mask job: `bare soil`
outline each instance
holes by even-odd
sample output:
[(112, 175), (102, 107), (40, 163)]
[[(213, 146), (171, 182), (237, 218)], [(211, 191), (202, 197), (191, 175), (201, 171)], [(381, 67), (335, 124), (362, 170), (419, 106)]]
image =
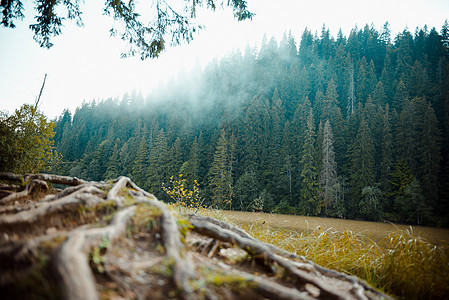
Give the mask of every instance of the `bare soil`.
[(331, 228), (340, 231), (350, 230), (355, 233), (362, 234), (369, 237), (377, 243), (385, 241), (390, 233), (400, 230), (407, 230), (414, 235), (422, 238), (435, 245), (445, 245), (449, 244), (449, 229), (445, 228), (428, 227), (409, 225), (396, 224), (387, 222), (375, 222), (328, 218), (292, 215), (272, 214), (256, 212), (228, 211), (221, 211), (228, 219), (237, 223), (246, 223), (261, 222), (265, 226), (277, 227), (281, 229), (300, 231), (311, 231), (319, 227), (323, 230)]

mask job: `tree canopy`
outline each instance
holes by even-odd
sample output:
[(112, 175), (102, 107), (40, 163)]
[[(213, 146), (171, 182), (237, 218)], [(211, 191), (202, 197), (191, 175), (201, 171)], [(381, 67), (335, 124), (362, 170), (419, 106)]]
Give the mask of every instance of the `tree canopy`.
[(42, 171), (58, 158), (55, 149), (53, 138), (55, 134), (54, 129), (56, 124), (52, 121), (48, 121), (46, 116), (38, 110), (36, 106), (25, 104), (13, 114), (9, 116), (4, 114), (0, 115), (0, 147), (2, 154), (0, 157), (0, 172), (5, 171), (23, 173), (29, 173)]
[[(126, 53), (122, 53), (122, 57), (140, 55), (140, 59), (155, 58), (165, 49), (167, 43), (178, 46), (183, 41), (187, 42), (191, 41), (196, 33), (203, 28), (202, 24), (197, 24), (194, 20), (200, 7), (214, 11), (218, 7), (228, 7), (233, 9), (234, 17), (239, 21), (252, 18), (254, 14), (249, 11), (245, 0), (191, 0), (187, 1), (173, 0), (166, 0), (144, 1), (140, 3), (134, 0), (127, 1), (115, 0), (105, 0), (103, 14), (114, 18), (116, 26), (110, 30), (111, 36), (118, 36), (129, 44), (129, 48)], [(35, 23), (29, 26), (34, 33), (34, 39), (42, 48), (51, 48), (54, 44), (50, 41), (62, 32), (62, 27), (67, 20), (74, 20), (77, 26), (83, 26), (81, 0), (72, 1), (66, 0), (35, 0)], [(24, 8), (23, 1), (17, 0), (0, 0), (0, 7), (2, 14), (1, 24), (5, 27), (15, 28), (15, 20), (24, 19)], [(146, 9), (150, 7), (151, 14), (147, 16), (138, 10)]]
[[(279, 43), (273, 38), (263, 40), (259, 49), (247, 48), (243, 53), (237, 51), (210, 63), (202, 70), (199, 66), (190, 74), (168, 83), (144, 99), (136, 93), (124, 95), (122, 99), (110, 99), (84, 104), (73, 113), (65, 112), (56, 122), (55, 144), (67, 164), (58, 172), (91, 180), (102, 180), (115, 173), (129, 176), (161, 199), (169, 200), (161, 188), (162, 183), (167, 184), (171, 176), (183, 174), (190, 185), (197, 179), (204, 204), (227, 208), (246, 210), (261, 209), (266, 212), (295, 213), (324, 216), (447, 225), (449, 185), (448, 127), (449, 105), (449, 59), (443, 37), (434, 29), (419, 29), (413, 34), (406, 30), (390, 40), (371, 26), (355, 28), (347, 38), (341, 35), (336, 39), (324, 32), (322, 37), (313, 36), (308, 29), (304, 32), (298, 48), (294, 37), (286, 34)], [(413, 200), (418, 204), (412, 218), (403, 204)]]

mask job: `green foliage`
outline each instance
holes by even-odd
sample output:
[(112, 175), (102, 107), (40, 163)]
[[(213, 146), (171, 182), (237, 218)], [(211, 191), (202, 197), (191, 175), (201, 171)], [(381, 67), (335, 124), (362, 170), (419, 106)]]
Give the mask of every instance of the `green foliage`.
[(232, 199), (234, 191), (233, 180), (233, 175), (235, 144), (235, 139), (233, 135), (228, 136), (225, 129), (222, 129), (218, 140), (213, 162), (210, 171), (210, 183), (213, 193), (212, 199), (213, 203), (219, 207), (226, 207), (228, 204), (231, 210)]
[(423, 195), (422, 190), (419, 183), (417, 179), (413, 179), (404, 189), (403, 194), (395, 198), (395, 211), (400, 217), (400, 221), (410, 223), (415, 223), (419, 225), (423, 223), (428, 223), (430, 218), (430, 205), (426, 201)]
[[(252, 18), (254, 14), (249, 11), (245, 0), (224, 1), (200, 0), (188, 1), (184, 3), (183, 8), (172, 6), (167, 1), (159, 0), (152, 4), (145, 2), (153, 8), (149, 17), (144, 19), (144, 15), (137, 10), (135, 1), (125, 1), (106, 0), (104, 6), (104, 14), (113, 17), (120, 25), (111, 29), (112, 36), (119, 35), (121, 39), (129, 42), (129, 51), (121, 56), (131, 56), (140, 55), (141, 59), (158, 57), (165, 48), (166, 42), (177, 45), (184, 41), (189, 42), (198, 31), (202, 29), (201, 25), (195, 22), (197, 8), (204, 7), (213, 11), (218, 7), (226, 6), (233, 9), (235, 19), (240, 21)], [(56, 36), (61, 34), (65, 19), (74, 20), (79, 27), (83, 25), (81, 16), (80, 1), (61, 1), (37, 0), (34, 8), (36, 12), (35, 18), (38, 23), (30, 25), (30, 29), (34, 32), (34, 39), (41, 47), (50, 48), (54, 45), (50, 41)], [(15, 28), (14, 20), (23, 18), (23, 5), (21, 0), (7, 0), (0, 3), (3, 14), (1, 24), (6, 27)]]
[(0, 143), (2, 155), (0, 161), (0, 171), (5, 171), (14, 172), (19, 174), (28, 173), (36, 173), (55, 166), (61, 158), (55, 150), (53, 138), (55, 134), (54, 129), (55, 123), (47, 120), (47, 118), (33, 106), (25, 104), (12, 115), (8, 116), (4, 115), (0, 116)]
[(301, 185), (300, 195), (299, 210), (302, 214), (309, 215), (316, 215), (320, 213), (321, 209), (321, 204), (319, 203), (318, 192), (319, 188), (318, 181), (318, 174), (316, 164), (317, 164), (316, 160), (315, 137), (313, 113), (311, 109), (307, 121), (307, 128), (304, 134), (304, 142), (301, 148), (301, 156), (300, 165), (301, 171), (300, 175)]
[(370, 130), (364, 118), (363, 117), (357, 135), (349, 151), (350, 159), (351, 160), (350, 167), (351, 197), (348, 207), (348, 211), (351, 212), (352, 216), (356, 216), (360, 208), (360, 202), (362, 198), (362, 190), (368, 186), (372, 186), (375, 182), (375, 174), (374, 147)]
[(383, 197), (382, 191), (376, 186), (372, 187), (371, 186), (367, 186), (362, 189), (362, 198), (359, 204), (360, 209), (360, 213), (363, 219), (367, 220), (380, 221), (383, 211), (382, 207)]

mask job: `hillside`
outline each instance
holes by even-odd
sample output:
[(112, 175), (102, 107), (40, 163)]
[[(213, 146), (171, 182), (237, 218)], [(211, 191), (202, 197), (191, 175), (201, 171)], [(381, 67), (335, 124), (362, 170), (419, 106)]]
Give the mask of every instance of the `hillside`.
[(441, 29), (417, 28), (414, 33), (406, 29), (392, 37), (387, 23), (380, 31), (373, 26), (354, 28), (346, 37), (342, 32), (334, 38), (325, 27), (317, 36), (305, 29), (300, 39), (286, 33), (280, 42), (266, 37), (257, 48), (249, 47), (243, 52), (236, 51), (203, 67), (198, 66), (162, 86), (146, 97), (136, 92), (121, 97), (86, 102), (73, 113), (67, 111), (57, 119), (55, 130), (55, 146), (65, 162), (50, 172), (98, 181), (124, 174), (162, 200), (169, 200), (161, 186), (170, 184), (170, 177), (182, 174), (191, 187), (197, 181), (205, 204), (245, 211), (249, 210), (377, 221), (381, 220), (411, 224), (448, 226), (449, 202), (449, 148), (449, 55), (449, 28), (446, 22)]

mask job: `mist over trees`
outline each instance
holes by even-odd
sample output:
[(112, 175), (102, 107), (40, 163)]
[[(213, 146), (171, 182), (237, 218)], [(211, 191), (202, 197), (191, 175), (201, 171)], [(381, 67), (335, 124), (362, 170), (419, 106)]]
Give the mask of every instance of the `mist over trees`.
[(140, 93), (127, 94), (120, 99), (109, 99), (85, 103), (72, 114), (66, 110), (56, 121), (55, 145), (65, 162), (57, 172), (96, 181), (123, 175), (129, 176), (141, 187), (154, 193), (158, 198), (168, 200), (161, 187), (171, 177), (182, 173), (188, 183), (199, 182), (205, 204), (226, 208), (347, 218), (444, 225), (448, 226), (449, 198), (449, 26), (446, 21), (441, 30), (422, 28), (413, 33), (406, 29), (396, 36), (391, 36), (388, 23), (379, 31), (373, 27), (355, 28), (346, 36), (340, 33), (334, 38), (324, 26), (319, 36), (306, 29), (298, 41), (289, 33), (280, 40), (264, 38), (259, 49), (247, 47), (243, 53), (237, 51), (211, 62), (203, 70), (198, 66), (144, 98)]

